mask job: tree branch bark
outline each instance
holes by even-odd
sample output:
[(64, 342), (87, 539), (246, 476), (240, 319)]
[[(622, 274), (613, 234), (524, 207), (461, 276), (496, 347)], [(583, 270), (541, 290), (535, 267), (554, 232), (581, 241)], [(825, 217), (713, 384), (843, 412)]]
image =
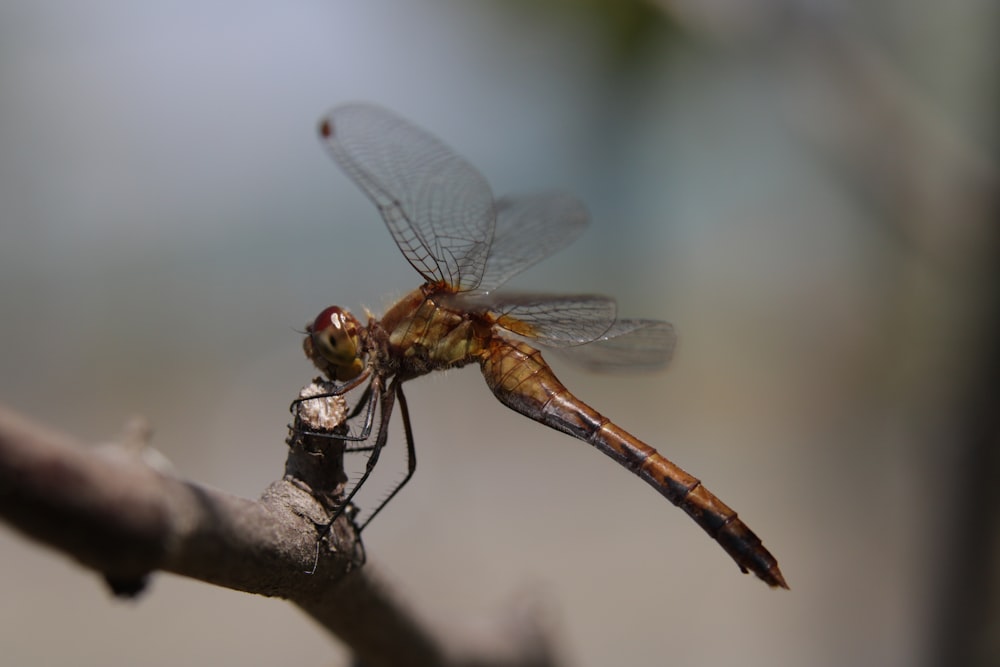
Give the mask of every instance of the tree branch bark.
[(371, 564), (364, 565), (364, 549), (348, 516), (342, 515), (327, 534), (325, 528), (343, 489), (342, 442), (327, 437), (317, 440), (301, 435), (291, 438), (285, 477), (269, 486), (257, 502), (240, 498), (165, 474), (125, 447), (92, 448), (30, 421), (0, 405), (0, 516), (26, 535), (71, 556), (85, 566), (102, 574), (118, 595), (136, 594), (149, 574), (159, 569), (241, 591), (289, 599), (352, 648), (358, 660), (366, 666), (393, 665), (545, 666), (555, 664), (546, 639), (535, 623), (518, 623), (475, 642), (452, 632), (433, 631), (382, 582)]

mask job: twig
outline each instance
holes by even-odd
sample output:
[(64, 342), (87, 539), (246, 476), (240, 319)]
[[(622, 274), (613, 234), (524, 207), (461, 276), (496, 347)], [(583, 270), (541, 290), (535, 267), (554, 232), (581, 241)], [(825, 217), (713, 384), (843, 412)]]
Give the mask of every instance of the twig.
[(67, 436), (49, 430), (0, 406), (0, 516), (25, 534), (63, 552), (105, 576), (117, 594), (135, 594), (150, 573), (163, 570), (242, 591), (289, 599), (350, 646), (364, 665), (449, 665), (542, 666), (554, 664), (544, 638), (536, 627), (499, 630), (500, 636), (470, 647), (463, 638), (432, 631), (383, 583), (370, 563), (361, 568), (363, 549), (349, 517), (341, 516), (327, 535), (325, 527), (344, 479), (339, 441), (328, 438), (310, 441), (309, 436), (291, 439), (285, 478), (270, 485), (257, 502), (200, 486), (155, 469), (139, 456), (124, 454), (124, 448), (89, 448)]

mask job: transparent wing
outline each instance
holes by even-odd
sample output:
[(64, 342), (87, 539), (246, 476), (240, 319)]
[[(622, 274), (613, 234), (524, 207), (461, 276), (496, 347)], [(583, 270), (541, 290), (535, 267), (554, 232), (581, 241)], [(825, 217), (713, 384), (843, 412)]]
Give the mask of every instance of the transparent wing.
[(617, 373), (660, 370), (666, 367), (672, 358), (676, 343), (676, 334), (672, 324), (653, 320), (629, 319), (618, 321), (598, 339), (588, 344), (574, 347), (564, 347), (553, 351), (560, 357), (593, 371)]
[(489, 184), (476, 169), (435, 137), (384, 109), (374, 105), (355, 103), (337, 107), (321, 122), (320, 131), (330, 152), (338, 164), (377, 206), (395, 241), (406, 258), (427, 281), (445, 283), (458, 290), (474, 289), (479, 285), (492, 239), (495, 221), (493, 196)]
[(476, 294), (443, 295), (443, 305), (475, 312), (490, 312), (497, 325), (511, 332), (549, 346), (557, 347), (577, 345), (597, 340), (611, 328), (616, 318), (616, 305), (614, 300), (604, 296), (584, 295), (504, 294)]
[(571, 195), (560, 193), (542, 193), (534, 195), (518, 197), (503, 197), (496, 201), (496, 222), (493, 241), (479, 287), (482, 291), (492, 291), (517, 274), (568, 245), (579, 236), (586, 227), (589, 217), (585, 206)]

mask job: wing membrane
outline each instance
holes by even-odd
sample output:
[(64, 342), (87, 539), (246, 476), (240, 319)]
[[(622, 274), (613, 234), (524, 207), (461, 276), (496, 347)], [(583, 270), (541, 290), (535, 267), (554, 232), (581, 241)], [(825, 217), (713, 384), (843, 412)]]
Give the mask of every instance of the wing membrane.
[(617, 322), (604, 334), (590, 344), (554, 350), (562, 357), (578, 365), (593, 371), (615, 373), (662, 370), (670, 363), (676, 344), (676, 332), (670, 323), (653, 320), (628, 319)]
[(442, 301), (444, 305), (474, 311), (492, 313), (497, 325), (509, 331), (548, 346), (557, 347), (578, 345), (599, 339), (612, 327), (616, 318), (616, 305), (614, 300), (607, 297), (595, 295), (556, 295), (519, 293), (483, 294), (467, 294), (445, 295)]
[(579, 236), (586, 227), (589, 217), (585, 206), (574, 197), (561, 193), (543, 193), (521, 197), (503, 197), (496, 201), (496, 221), (493, 241), (479, 288), (484, 291), (491, 291), (505, 283), (512, 277), (568, 245)]
[(428, 281), (446, 283), (458, 290), (475, 289), (480, 283), (493, 235), (495, 216), (492, 191), (484, 177), (470, 164), (433, 136), (381, 107), (367, 104), (348, 104), (336, 108), (321, 122), (321, 133), (330, 152), (338, 164), (377, 206), (397, 245), (414, 268)]

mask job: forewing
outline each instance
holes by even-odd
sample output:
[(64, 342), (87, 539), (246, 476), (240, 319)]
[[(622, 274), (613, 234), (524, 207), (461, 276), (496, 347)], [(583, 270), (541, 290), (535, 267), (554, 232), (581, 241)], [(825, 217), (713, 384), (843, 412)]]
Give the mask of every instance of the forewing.
[(666, 322), (638, 319), (619, 320), (605, 333), (596, 340), (586, 345), (557, 349), (558, 355), (578, 365), (594, 371), (617, 373), (661, 370), (670, 363), (676, 344), (676, 334), (672, 325)]
[(484, 291), (492, 291), (517, 274), (568, 245), (580, 235), (586, 226), (589, 216), (585, 206), (575, 198), (567, 194), (553, 192), (517, 197), (504, 197), (496, 200), (496, 222), (493, 241), (479, 288)]
[(616, 305), (614, 300), (607, 297), (594, 295), (559, 295), (502, 293), (498, 294), (461, 294), (444, 296), (442, 304), (458, 309), (490, 313), (497, 325), (509, 331), (542, 344), (555, 347), (578, 345), (599, 339), (614, 324), (616, 316)]
[(356, 103), (336, 107), (321, 123), (320, 130), (330, 152), (338, 164), (377, 206), (394, 239), (406, 258), (425, 279), (431, 282), (444, 282), (458, 290), (474, 289), (479, 285), (492, 239), (495, 221), (493, 196), (489, 184), (477, 170), (438, 139), (383, 108), (373, 105)]

